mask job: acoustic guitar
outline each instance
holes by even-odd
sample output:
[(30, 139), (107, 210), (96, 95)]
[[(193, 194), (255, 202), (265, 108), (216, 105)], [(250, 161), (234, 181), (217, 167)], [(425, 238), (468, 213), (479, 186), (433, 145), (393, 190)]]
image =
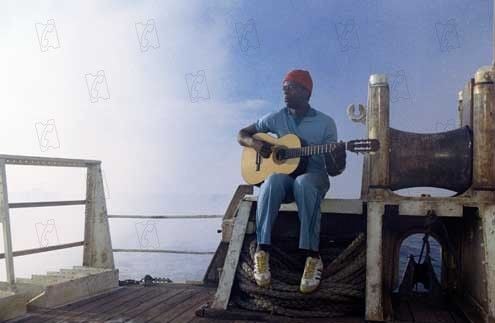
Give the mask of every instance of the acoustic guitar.
[(260, 185), (271, 173), (280, 173), (295, 176), (304, 173), (307, 163), (307, 157), (331, 152), (334, 146), (345, 144), (345, 149), (352, 152), (359, 153), (367, 153), (379, 150), (379, 142), (375, 139), (369, 139), (353, 140), (345, 142), (316, 145), (303, 146), (300, 138), (296, 135), (292, 134), (288, 134), (279, 138), (274, 137), (265, 133), (256, 133), (253, 138), (273, 144), (271, 155), (267, 158), (262, 157), (254, 148), (248, 147), (244, 147), (241, 160), (241, 168), (242, 176), (247, 183), (253, 185)]

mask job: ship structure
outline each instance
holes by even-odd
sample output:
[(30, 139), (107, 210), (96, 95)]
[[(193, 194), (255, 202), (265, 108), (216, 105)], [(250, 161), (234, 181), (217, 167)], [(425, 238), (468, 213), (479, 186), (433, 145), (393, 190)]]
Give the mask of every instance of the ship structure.
[[(386, 75), (370, 75), (367, 105), (360, 105), (357, 116), (352, 105), (348, 111), (351, 119), (366, 126), (368, 139), (377, 139), (380, 144), (379, 150), (364, 156), (360, 198), (350, 199), (326, 199), (322, 202), (321, 251), (325, 265), (319, 290), (311, 294), (300, 294), (297, 288), (304, 263), (297, 251), (298, 220), (296, 204), (282, 204), (273, 235), (272, 285), (265, 289), (254, 284), (252, 258), (255, 248), (256, 197), (250, 185), (239, 185), (223, 217), (220, 243), (201, 282), (180, 284), (150, 279), (143, 284), (121, 286), (112, 254), (124, 249), (113, 249), (109, 227), (109, 218), (116, 217), (107, 213), (100, 161), (21, 156), (0, 155), (0, 212), (5, 250), (0, 256), (5, 261), (7, 280), (0, 285), (0, 320), (22, 322), (217, 322), (265, 321), (282, 322), (393, 322), (495, 322), (495, 139), (495, 74), (492, 65), (479, 68), (458, 95), (458, 129), (437, 133), (413, 133), (391, 128), (389, 123), (390, 103), (389, 85)], [(27, 250), (12, 250), (9, 209), (14, 208), (54, 206), (85, 205), (85, 232), (83, 241)], [(86, 199), (79, 201), (8, 203), (6, 165), (34, 165), (60, 167), (82, 167), (87, 169)], [(25, 278), (15, 277), (13, 258), (26, 255), (83, 245), (82, 266)], [(421, 256), (411, 255), (403, 277), (399, 275), (401, 245), (408, 236), (419, 233), (426, 235)], [(413, 187), (438, 187), (456, 192), (453, 196), (439, 197), (423, 194), (419, 196), (402, 196), (396, 191)], [(433, 270), (429, 242), (431, 236), (441, 245), (441, 274), (437, 277)]]

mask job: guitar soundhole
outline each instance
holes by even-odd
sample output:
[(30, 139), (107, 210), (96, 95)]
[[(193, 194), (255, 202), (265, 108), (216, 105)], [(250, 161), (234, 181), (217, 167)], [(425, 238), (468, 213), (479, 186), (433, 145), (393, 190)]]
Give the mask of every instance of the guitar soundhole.
[(276, 147), (273, 153), (275, 163), (279, 164), (284, 163), (287, 158), (286, 157), (286, 147)]

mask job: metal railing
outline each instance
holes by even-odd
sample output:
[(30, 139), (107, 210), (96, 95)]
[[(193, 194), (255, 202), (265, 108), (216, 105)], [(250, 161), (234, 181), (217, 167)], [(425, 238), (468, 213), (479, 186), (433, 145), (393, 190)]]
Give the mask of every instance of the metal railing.
[[(101, 172), (100, 166), (102, 162), (95, 160), (69, 159), (61, 158), (54, 158), (27, 156), (5, 155), (0, 155), (0, 222), (2, 225), (4, 244), (4, 253), (0, 253), (0, 259), (5, 259), (7, 282), (11, 290), (15, 285), (15, 279), (13, 257), (33, 254), (50, 251), (81, 246), (85, 245), (85, 241), (80, 241), (45, 247), (13, 251), (12, 246), (12, 237), (10, 221), (10, 209), (17, 208), (50, 207), (56, 206), (79, 205), (85, 205), (87, 207), (93, 200), (61, 201), (33, 202), (9, 203), (6, 172), (6, 165), (52, 166), (53, 167), (82, 167), (94, 170), (93, 172), (88, 172), (88, 177)], [(95, 182), (95, 178), (88, 178), (87, 185)], [(91, 216), (91, 212), (86, 209), (86, 215)]]
[[(240, 202), (246, 194), (252, 194), (254, 188), (250, 185), (240, 185), (236, 190), (233, 197), (230, 202), (224, 215), (168, 215), (143, 216), (133, 215), (108, 215), (108, 218), (135, 219), (180, 219), (184, 220), (193, 219), (205, 219), (222, 218), (224, 222), (231, 221), (234, 217)], [(155, 252), (162, 253), (185, 254), (203, 255), (208, 254), (216, 254), (212, 251), (188, 251), (176, 250), (154, 249), (144, 249), (113, 249), (114, 252)], [(228, 233), (221, 231), (223, 235)], [(224, 235), (221, 241), (225, 240)], [(222, 224), (222, 230), (225, 228)]]
[[(108, 218), (134, 219), (191, 219), (206, 219), (223, 218), (223, 215), (160, 215), (150, 216), (128, 215), (108, 215)], [(115, 252), (139, 252), (162, 253), (180, 254), (203, 255), (207, 255), (214, 254), (214, 251), (194, 251), (178, 250), (156, 249), (147, 249), (141, 248), (137, 249), (127, 248), (120, 248), (118, 249), (111, 249)]]
[[(7, 155), (0, 155), (0, 221), (2, 225), (4, 244), (4, 253), (0, 253), (0, 259), (5, 259), (7, 282), (10, 289), (15, 291), (14, 257), (76, 247), (83, 246), (83, 266), (106, 268), (114, 268), (113, 252), (146, 252), (179, 254), (210, 255), (216, 253), (212, 251), (196, 251), (153, 249), (112, 249), (108, 218), (133, 219), (208, 219), (221, 218), (228, 220), (233, 218), (239, 203), (246, 193), (252, 192), (252, 187), (242, 185), (238, 187), (224, 215), (158, 215), (150, 216), (128, 215), (108, 215), (107, 213), (101, 169), (101, 161), (76, 159)], [(13, 251), (12, 244), (12, 237), (10, 221), (10, 209), (23, 208), (65, 206), (70, 205), (85, 205), (85, 215), (84, 240), (38, 248)], [(86, 200), (47, 201), (41, 202), (27, 202), (9, 203), (6, 172), (6, 165), (17, 165), (67, 167), (81, 167), (87, 169), (86, 193)]]

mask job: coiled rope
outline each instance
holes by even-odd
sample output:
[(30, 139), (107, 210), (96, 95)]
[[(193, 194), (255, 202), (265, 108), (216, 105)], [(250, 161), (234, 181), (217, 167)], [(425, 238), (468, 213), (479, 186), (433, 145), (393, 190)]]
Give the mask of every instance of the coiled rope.
[(364, 301), (366, 258), (365, 237), (363, 232), (343, 250), (334, 248), (320, 250), (324, 263), (328, 263), (322, 273), (322, 280), (318, 289), (310, 294), (302, 294), (299, 290), (299, 285), (303, 269), (303, 265), (292, 256), (280, 249), (272, 245), (270, 255), (271, 286), (267, 288), (258, 287), (254, 278), (254, 255), (256, 248), (256, 239), (252, 236), (245, 241), (236, 275), (237, 292), (233, 294), (232, 300), (240, 307), (252, 311), (259, 311), (292, 317), (332, 317), (361, 312), (364, 307)]

